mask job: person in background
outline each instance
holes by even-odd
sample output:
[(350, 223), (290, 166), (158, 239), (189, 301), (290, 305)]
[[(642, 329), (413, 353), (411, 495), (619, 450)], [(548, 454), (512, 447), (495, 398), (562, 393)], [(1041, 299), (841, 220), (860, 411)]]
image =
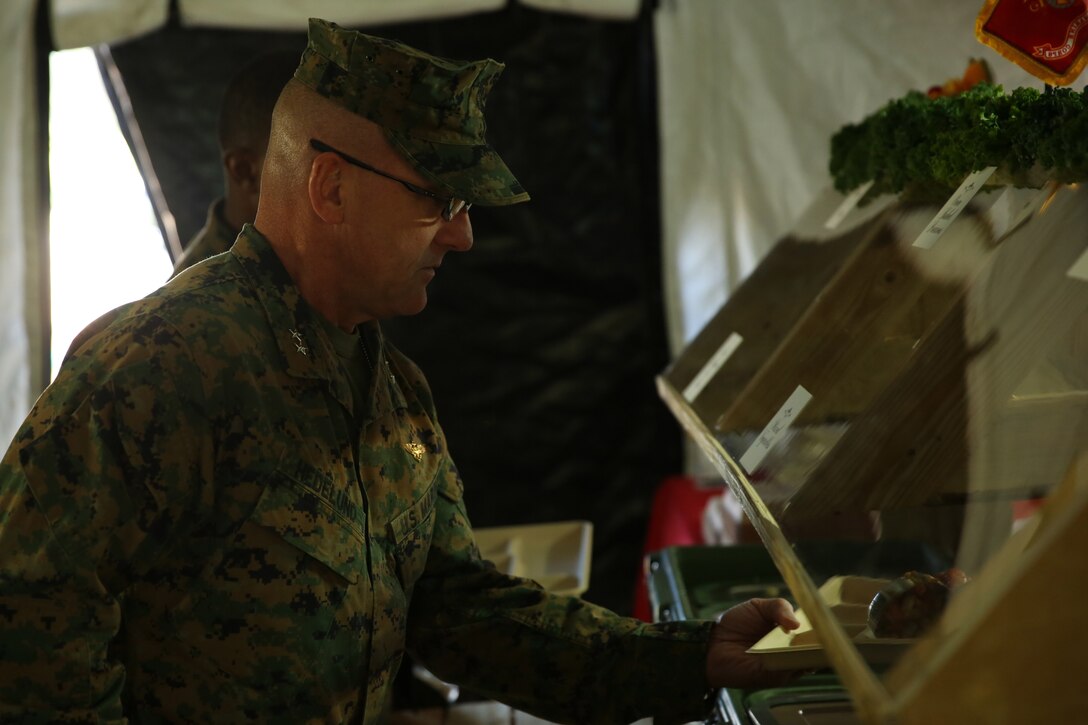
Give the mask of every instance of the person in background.
[[(297, 65), (298, 55), (290, 52), (267, 53), (248, 62), (228, 83), (220, 108), (218, 124), (218, 141), (223, 169), (224, 193), (210, 205), (205, 224), (188, 243), (174, 265), (171, 277), (206, 258), (227, 251), (235, 240), (243, 224), (252, 222), (256, 214), (264, 156), (267, 147), (272, 111), (280, 92)], [(65, 355), (69, 357), (87, 340), (107, 327), (122, 312), (122, 306), (103, 313), (73, 338)]]
[[(298, 63), (298, 54), (289, 52), (275, 52), (262, 55), (248, 62), (230, 79), (221, 104), (218, 125), (218, 141), (223, 169), (224, 195), (216, 199), (209, 208), (205, 224), (189, 242), (175, 263), (170, 277), (207, 258), (227, 251), (234, 242), (242, 226), (255, 218), (258, 204), (261, 174), (269, 137), (271, 117), (276, 100)], [(86, 326), (73, 338), (65, 355), (66, 360), (86, 341), (106, 328), (127, 307), (123, 305), (104, 313)]]
[(645, 623), (503, 573), (480, 556), (463, 499), (463, 488), (422, 371), (384, 339), (379, 320), (420, 312), (446, 255), (473, 247), (470, 206), (520, 204), (529, 196), (486, 140), (483, 106), (503, 67), (494, 60), (454, 61), (314, 18), (300, 64), (276, 102), (255, 223), (245, 225), (230, 250), (195, 266), (120, 314), (76, 349), (29, 415), (0, 465), (0, 721), (387, 722), (392, 684), (406, 651), (441, 679), (554, 722), (679, 722), (706, 717), (712, 688), (780, 685), (795, 673), (769, 671), (747, 649), (775, 626), (793, 629), (800, 624), (784, 599), (753, 599), (713, 620)]
[(298, 64), (298, 53), (276, 52), (262, 55), (248, 62), (229, 82), (222, 99), (218, 123), (218, 141), (223, 172), (224, 194), (210, 205), (205, 225), (189, 242), (173, 267), (173, 276), (204, 259), (228, 250), (244, 224), (252, 222), (257, 210), (263, 164), (268, 142), (272, 112), (280, 92)]

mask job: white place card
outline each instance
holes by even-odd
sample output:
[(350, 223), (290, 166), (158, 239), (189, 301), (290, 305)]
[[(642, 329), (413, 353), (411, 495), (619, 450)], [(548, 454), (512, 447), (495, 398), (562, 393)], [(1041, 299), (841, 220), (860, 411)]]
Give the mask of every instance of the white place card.
[(959, 215), (975, 195), (980, 191), (984, 184), (997, 168), (992, 166), (970, 173), (965, 180), (913, 243), (913, 246), (928, 249), (932, 247)]
[(718, 349), (704, 365), (699, 372), (683, 390), (683, 397), (691, 404), (694, 400), (732, 355), (744, 339), (735, 332), (730, 334)]
[(1039, 211), (1046, 201), (1054, 192), (1054, 188), (1048, 183), (1043, 189), (1004, 187), (983, 215), (991, 230), (995, 242), (999, 243)]
[(760, 465), (764, 458), (785, 434), (793, 420), (797, 418), (813, 397), (804, 387), (799, 385), (790, 396), (754, 442), (740, 459), (741, 466), (750, 474)]
[(824, 225), (827, 230), (835, 229), (856, 206), (864, 196), (873, 186), (875, 180), (871, 180), (856, 188), (847, 195), (839, 206), (826, 221)]

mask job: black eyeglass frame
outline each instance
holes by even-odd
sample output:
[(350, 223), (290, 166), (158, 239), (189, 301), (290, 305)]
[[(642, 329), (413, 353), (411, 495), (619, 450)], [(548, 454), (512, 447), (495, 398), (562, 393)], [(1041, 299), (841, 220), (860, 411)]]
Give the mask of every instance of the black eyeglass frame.
[(464, 200), (451, 197), (446, 197), (376, 168), (317, 139), (310, 139), (310, 147), (319, 152), (330, 152), (335, 154), (345, 161), (351, 164), (403, 185), (409, 191), (432, 199), (444, 205), (441, 214), (445, 221), (452, 221), (458, 214), (471, 208), (472, 204)]

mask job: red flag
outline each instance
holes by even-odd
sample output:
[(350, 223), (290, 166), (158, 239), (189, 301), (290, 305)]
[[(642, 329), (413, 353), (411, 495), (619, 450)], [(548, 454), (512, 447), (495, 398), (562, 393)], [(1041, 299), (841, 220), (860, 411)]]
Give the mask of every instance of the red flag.
[(1073, 82), (1088, 63), (1088, 0), (987, 0), (976, 21), (976, 38), (1042, 80), (1053, 85), (1067, 85)]

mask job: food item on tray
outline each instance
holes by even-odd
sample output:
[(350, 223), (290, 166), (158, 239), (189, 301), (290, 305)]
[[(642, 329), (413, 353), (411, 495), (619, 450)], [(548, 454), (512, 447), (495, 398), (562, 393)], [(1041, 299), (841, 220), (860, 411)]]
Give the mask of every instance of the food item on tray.
[(873, 598), (868, 609), (868, 623), (873, 635), (882, 638), (910, 638), (920, 636), (940, 618), (952, 591), (968, 581), (968, 577), (960, 569), (952, 568), (934, 575), (911, 571), (889, 582)]

